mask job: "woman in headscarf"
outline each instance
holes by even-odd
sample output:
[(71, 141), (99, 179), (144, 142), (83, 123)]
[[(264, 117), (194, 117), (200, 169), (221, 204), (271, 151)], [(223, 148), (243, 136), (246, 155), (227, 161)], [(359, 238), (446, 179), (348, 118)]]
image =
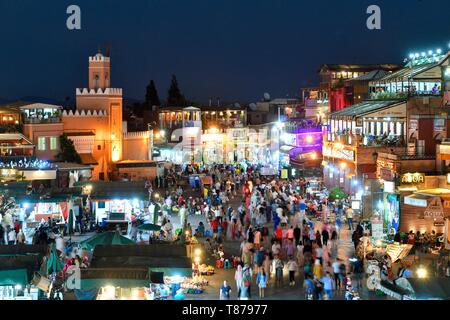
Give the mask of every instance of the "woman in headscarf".
[(235, 279), (238, 292), (238, 297), (240, 297), (241, 293), (241, 289), (243, 285), (243, 272), (242, 267), (239, 263), (235, 272)]

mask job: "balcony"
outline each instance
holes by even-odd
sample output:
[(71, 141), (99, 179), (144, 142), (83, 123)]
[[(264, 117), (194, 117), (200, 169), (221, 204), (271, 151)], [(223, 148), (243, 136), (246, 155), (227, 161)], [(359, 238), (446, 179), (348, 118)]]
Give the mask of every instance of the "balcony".
[(377, 136), (371, 135), (367, 136), (361, 135), (352, 135), (347, 132), (339, 132), (335, 134), (333, 140), (333, 134), (328, 135), (328, 142), (332, 141), (336, 143), (340, 143), (344, 145), (355, 145), (362, 147), (393, 147), (398, 148), (407, 146), (405, 140), (403, 136), (390, 135), (390, 136), (385, 135)]
[[(373, 93), (375, 92), (370, 93), (369, 98), (369, 100), (405, 100), (410, 97), (442, 97), (442, 91), (414, 91), (412, 92), (381, 92)], [(450, 94), (449, 97), (450, 99)]]
[(60, 116), (34, 116), (36, 117), (30, 116), (32, 117), (24, 117), (23, 120), (24, 124), (45, 124), (60, 123), (62, 120)]
[(37, 160), (36, 159), (34, 156), (28, 155), (14, 155), (10, 156), (0, 156), (0, 163), (10, 164), (11, 162), (14, 163), (31, 163)]
[(426, 154), (422, 154), (415, 152), (399, 151), (397, 151), (393, 153), (380, 153), (379, 156), (385, 159), (387, 159), (395, 161), (400, 161), (419, 160), (434, 160), (436, 159), (436, 155), (432, 154), (428, 155)]

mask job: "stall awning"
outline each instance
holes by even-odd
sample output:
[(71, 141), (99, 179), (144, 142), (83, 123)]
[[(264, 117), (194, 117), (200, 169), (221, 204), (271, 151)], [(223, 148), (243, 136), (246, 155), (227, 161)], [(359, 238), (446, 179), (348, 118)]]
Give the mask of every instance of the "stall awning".
[(81, 159), (81, 163), (84, 165), (98, 165), (98, 163), (96, 159), (94, 158), (92, 154), (88, 153), (82, 153), (80, 154), (79, 154)]
[(191, 277), (192, 275), (192, 268), (149, 268), (149, 274), (158, 272), (160, 272), (164, 273), (164, 276), (168, 276), (172, 277), (176, 276), (183, 277)]
[(293, 146), (289, 146), (285, 145), (281, 147), (280, 146), (280, 151), (281, 153), (285, 153), (287, 154), (292, 150), (295, 148)]
[(0, 270), (0, 286), (11, 286), (20, 285), (25, 286), (29, 283), (27, 269), (18, 269), (14, 270)]
[(409, 292), (390, 282), (385, 280), (382, 280), (378, 285), (377, 289), (381, 291), (387, 295), (398, 300), (403, 300), (403, 296), (409, 293)]
[(384, 101), (378, 100), (371, 101), (367, 101), (357, 104), (351, 106), (339, 111), (334, 112), (330, 116), (331, 118), (340, 117), (360, 117), (373, 112), (385, 109), (390, 108), (397, 105), (404, 104), (404, 101), (394, 100), (388, 100)]
[(127, 288), (148, 287), (150, 283), (149, 279), (144, 280), (130, 279), (110, 279), (104, 278), (106, 279), (81, 279), (81, 290), (89, 290), (109, 286)]

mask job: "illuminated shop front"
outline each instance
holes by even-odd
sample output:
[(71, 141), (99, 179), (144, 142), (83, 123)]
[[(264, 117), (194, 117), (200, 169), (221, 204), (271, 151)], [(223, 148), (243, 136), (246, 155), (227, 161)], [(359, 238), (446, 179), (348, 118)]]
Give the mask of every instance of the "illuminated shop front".
[[(401, 205), (401, 222), (400, 231), (407, 232), (411, 230), (414, 232), (418, 231), (422, 233), (426, 232), (430, 233), (434, 230), (438, 234), (444, 233), (445, 219), (448, 219), (450, 215), (450, 189), (438, 188), (433, 189), (420, 189), (404, 197), (404, 201)], [(433, 178), (439, 178), (437, 177), (430, 177), (430, 181)]]
[(39, 300), (39, 289), (34, 286), (28, 284), (28, 273), (27, 269), (17, 269), (13, 270), (0, 270), (0, 300)]
[(106, 199), (102, 200), (93, 200), (93, 211), (95, 214), (97, 222), (102, 222), (103, 219), (109, 220), (126, 221), (131, 221), (132, 214), (138, 214), (144, 210), (143, 201), (136, 199), (128, 200), (130, 199), (120, 199), (108, 200)]

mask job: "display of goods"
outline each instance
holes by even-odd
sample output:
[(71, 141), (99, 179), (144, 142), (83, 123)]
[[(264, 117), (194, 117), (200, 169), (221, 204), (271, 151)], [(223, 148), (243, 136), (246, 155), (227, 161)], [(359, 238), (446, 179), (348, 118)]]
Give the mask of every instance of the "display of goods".
[(219, 269), (223, 269), (224, 267), (224, 261), (220, 259), (216, 261), (216, 268)]

